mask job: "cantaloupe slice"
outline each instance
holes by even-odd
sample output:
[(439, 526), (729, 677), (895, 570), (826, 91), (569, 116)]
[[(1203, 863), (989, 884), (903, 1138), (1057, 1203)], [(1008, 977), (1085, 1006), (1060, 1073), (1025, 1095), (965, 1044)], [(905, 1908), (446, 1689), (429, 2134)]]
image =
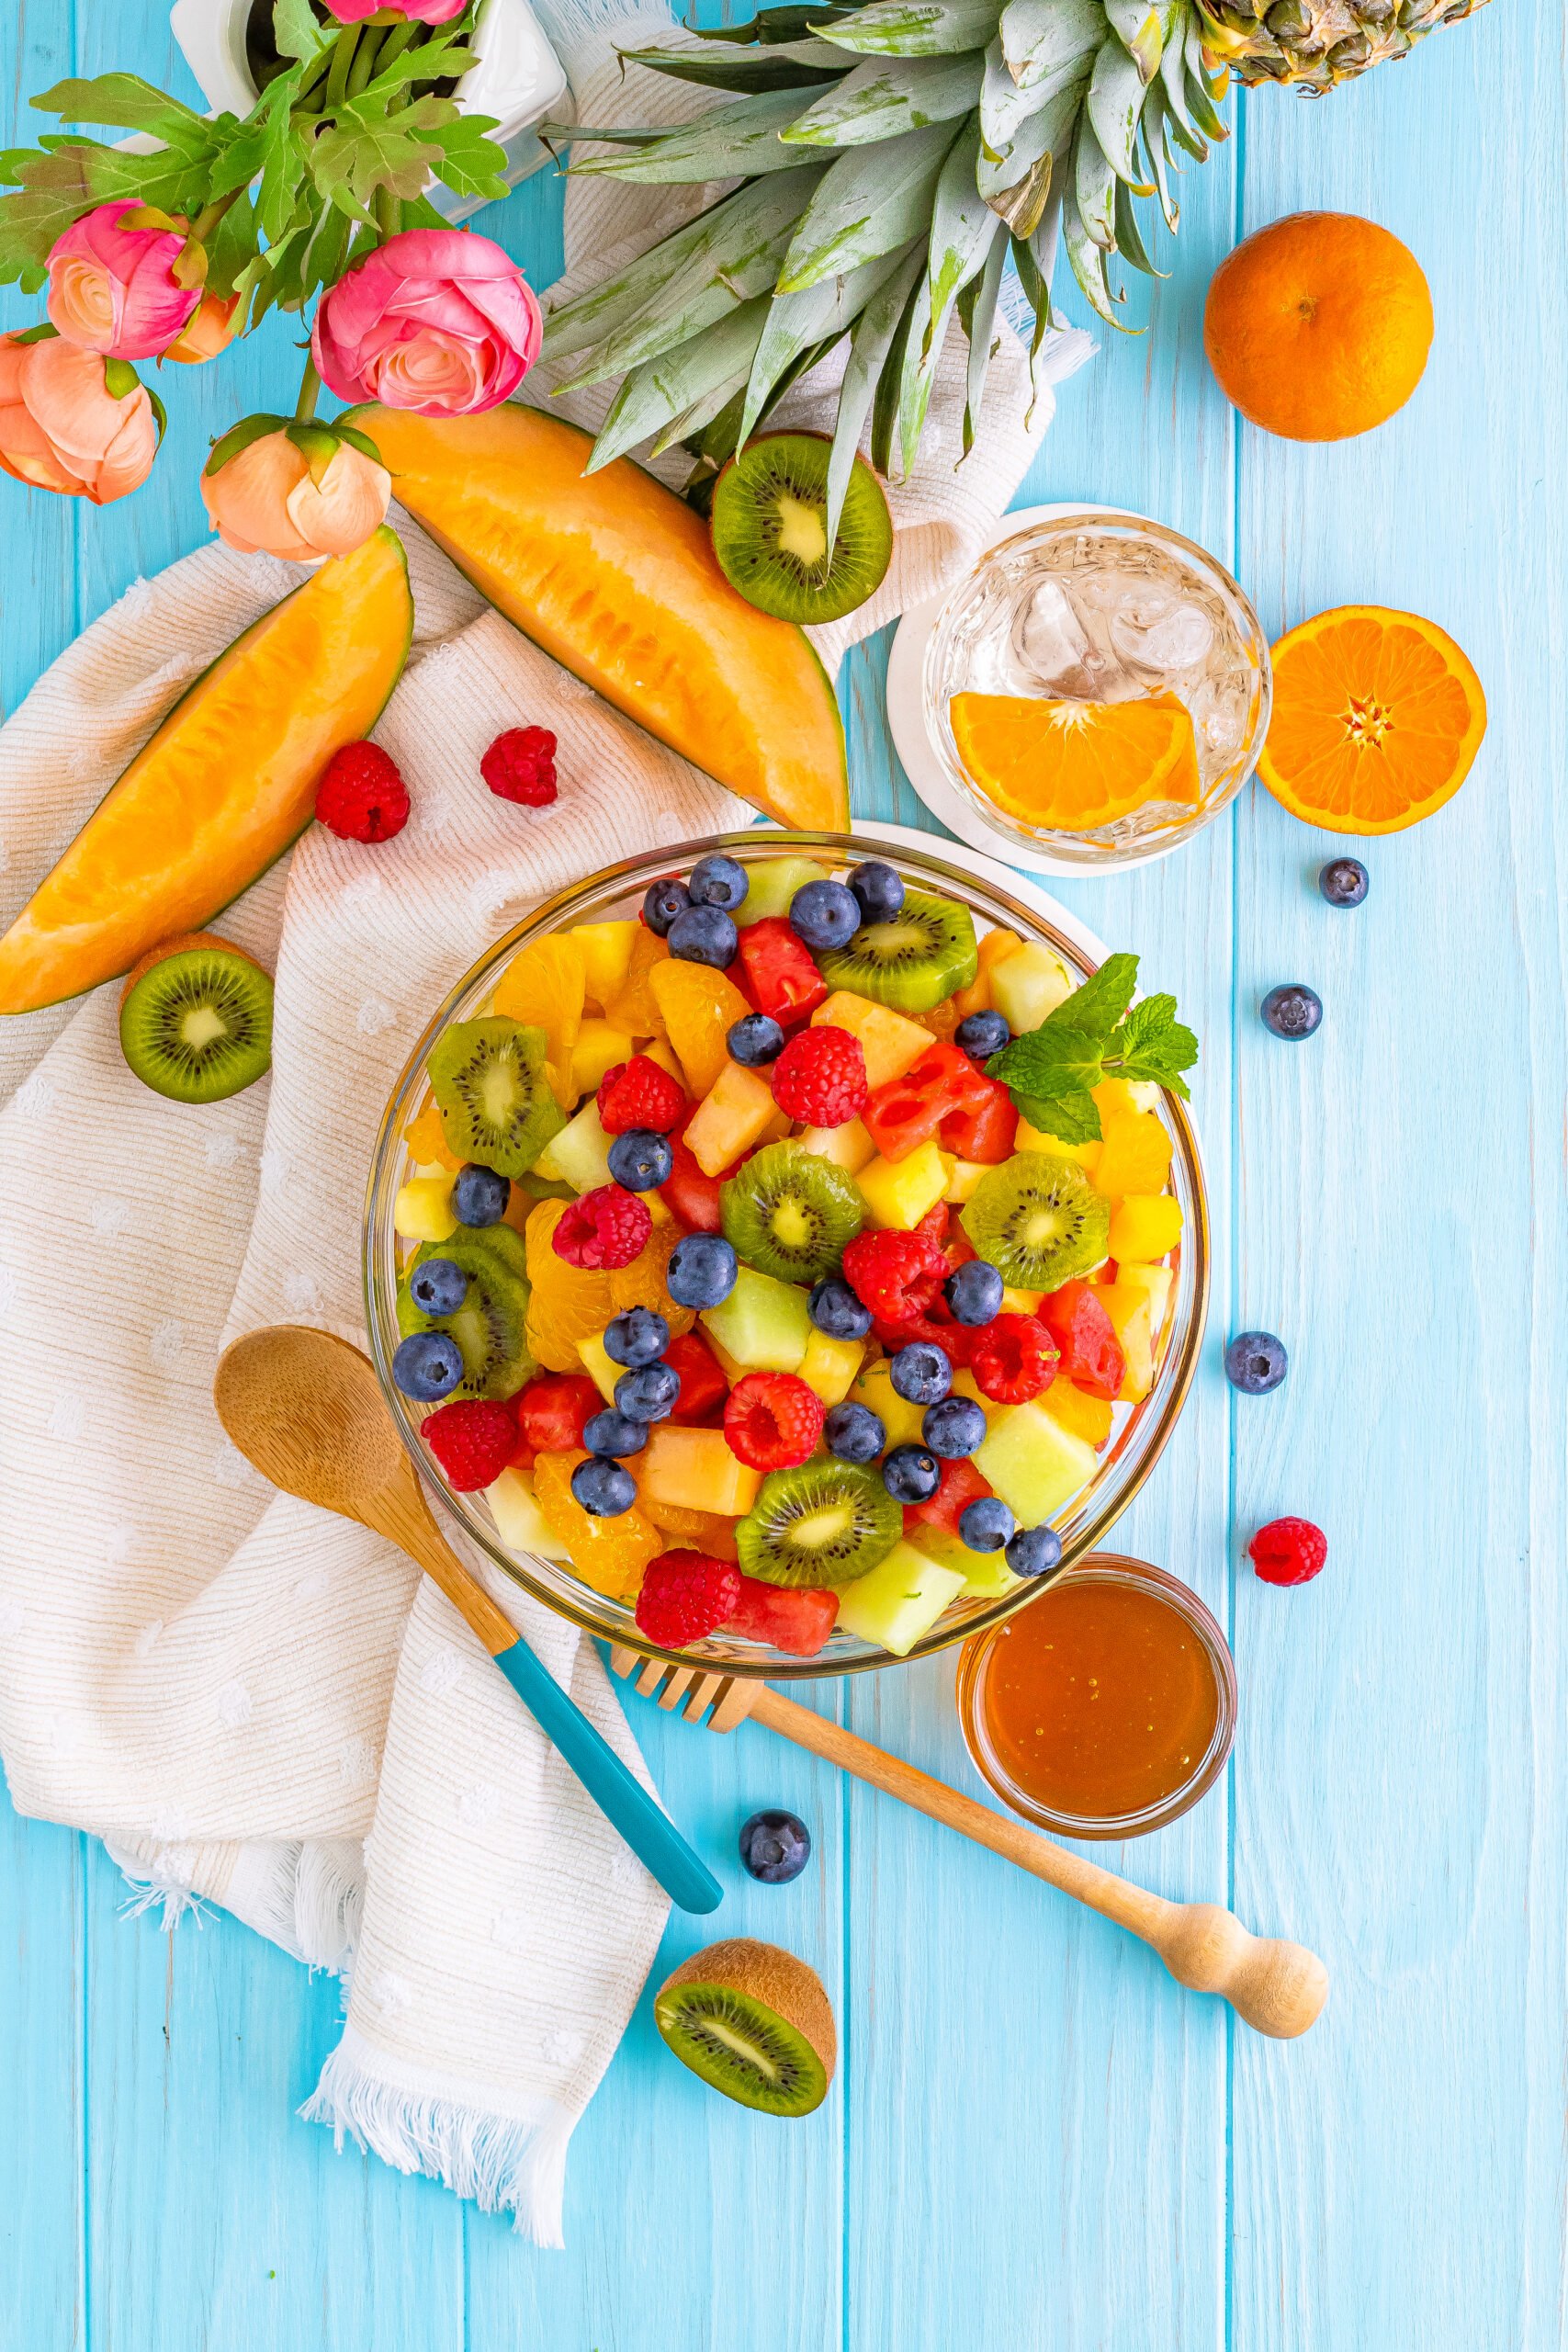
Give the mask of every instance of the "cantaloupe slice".
[(385, 526), (351, 556), (333, 560), (241, 636), (190, 687), (114, 786), (0, 942), (0, 1013), (22, 1012), (69, 998), (128, 971), (147, 950), (171, 936), (201, 928), (277, 858), (311, 820), (317, 779), (334, 750), (365, 735), (377, 720), (401, 673), (412, 634), (412, 608), (402, 544)]
[(849, 824), (844, 743), (836, 696), (804, 633), (750, 606), (722, 576), (700, 516), (644, 470), (624, 458), (584, 478), (592, 437), (537, 410), (509, 402), (480, 415), (442, 420), (367, 405), (352, 417), (377, 443), (399, 499), (501, 612), (551, 655), (654, 735), (786, 826), (840, 831)]

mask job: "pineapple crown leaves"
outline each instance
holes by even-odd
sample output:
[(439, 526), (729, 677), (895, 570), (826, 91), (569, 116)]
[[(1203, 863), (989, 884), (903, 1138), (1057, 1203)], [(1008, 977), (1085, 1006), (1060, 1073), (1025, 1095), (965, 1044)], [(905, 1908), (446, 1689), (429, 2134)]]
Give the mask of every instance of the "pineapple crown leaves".
[(1059, 1004), (1038, 1028), (1012, 1039), (987, 1060), (986, 1074), (1007, 1084), (1018, 1113), (1034, 1128), (1073, 1144), (1100, 1140), (1102, 1130), (1091, 1091), (1108, 1078), (1154, 1081), (1186, 1100), (1190, 1094), (1182, 1073), (1195, 1065), (1200, 1052), (1194, 1034), (1178, 1021), (1175, 998), (1161, 994), (1133, 1002), (1139, 958), (1123, 953), (1111, 956), (1092, 977)]

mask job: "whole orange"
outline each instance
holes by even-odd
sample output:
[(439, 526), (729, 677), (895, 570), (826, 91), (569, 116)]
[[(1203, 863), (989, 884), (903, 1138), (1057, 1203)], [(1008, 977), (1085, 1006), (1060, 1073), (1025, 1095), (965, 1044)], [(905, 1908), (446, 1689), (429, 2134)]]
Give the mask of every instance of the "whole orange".
[(1423, 373), (1433, 334), (1432, 302), (1423, 271), (1406, 246), (1379, 224), (1354, 215), (1313, 211), (1288, 216), (1251, 234), (1223, 262), (1212, 279), (1205, 306), (1204, 340), (1209, 361), (1228, 399), (1252, 422), (1282, 437), (1308, 441), (1334, 440), (1361, 434), (1383, 423), (1407, 401)]

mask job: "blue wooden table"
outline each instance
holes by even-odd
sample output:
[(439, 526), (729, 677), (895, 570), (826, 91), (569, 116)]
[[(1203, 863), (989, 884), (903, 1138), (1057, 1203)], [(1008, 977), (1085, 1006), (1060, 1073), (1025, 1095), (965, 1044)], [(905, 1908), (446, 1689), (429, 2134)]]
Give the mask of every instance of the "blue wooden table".
[[(164, 1935), (119, 1914), (124, 1888), (101, 1849), (73, 1833), (6, 1818), (0, 1894), (0, 2342), (7, 2352), (1072, 2352), (1536, 2351), (1563, 2339), (1568, 1793), (1563, 1481), (1568, 1307), (1564, 1257), (1564, 684), (1550, 660), (1568, 624), (1562, 10), (1552, 0), (1501, 1), (1321, 106), (1263, 92), (1235, 104), (1231, 142), (1187, 181), (1178, 259), (1142, 339), (1116, 338), (1073, 384), (1021, 501), (1085, 496), (1158, 515), (1216, 551), (1251, 591), (1269, 632), (1334, 604), (1371, 600), (1431, 615), (1469, 650), (1491, 698), (1491, 736), (1458, 801), (1421, 829), (1362, 848), (1373, 878), (1364, 910), (1331, 913), (1314, 888), (1330, 838), (1302, 829), (1258, 789), (1168, 863), (1063, 895), (1179, 1000), (1204, 1043), (1197, 1095), (1219, 1251), (1206, 1360), (1184, 1423), (1120, 1536), (1198, 1585), (1232, 1633), (1243, 1702), (1233, 1769), (1196, 1815), (1119, 1859), (1163, 1893), (1228, 1900), (1250, 1925), (1297, 1933), (1330, 1962), (1331, 2006), (1306, 2041), (1269, 2045), (1173, 1984), (1140, 1944), (754, 1728), (720, 1741), (639, 1712), (637, 1725), (667, 1798), (727, 1878), (726, 1930), (773, 1936), (817, 1964), (840, 2011), (843, 2063), (827, 2107), (787, 2129), (720, 2103), (663, 2053), (644, 2002), (572, 2147), (564, 2253), (538, 2253), (428, 2182), (404, 2179), (295, 2118), (336, 2034), (337, 1994), (226, 1919)], [(1240, 427), (1205, 369), (1199, 324), (1207, 277), (1240, 233), (1319, 204), (1372, 215), (1411, 243), (1432, 281), (1438, 336), (1417, 395), (1372, 439), (1294, 447)], [(209, 437), (292, 380), (280, 323), (235, 362), (182, 375), (154, 487), (105, 514), (4, 488), (0, 641), (6, 703), (130, 582), (199, 541), (195, 472)], [(118, 62), (186, 88), (157, 0), (12, 0), (6, 97)], [(858, 1730), (970, 1790), (946, 1659), (822, 1694)], [(845, 672), (857, 809), (920, 821), (886, 737), (879, 643)], [(818, 1858), (791, 1889), (752, 1888), (730, 1860), (738, 1821), (770, 1802), (807, 1816)], [(1327, 1529), (1328, 1571), (1296, 1593), (1259, 1586), (1240, 1555), (1255, 1525), (1291, 1510)], [(539, 178), (484, 220), (547, 282), (558, 265), (558, 188)], [(1250, 1324), (1284, 1335), (1293, 1371), (1272, 1400), (1233, 1398), (1219, 1366), (1224, 1335)], [(1257, 1018), (1266, 987), (1297, 978), (1319, 989), (1327, 1012), (1312, 1044), (1279, 1046)], [(705, 1938), (678, 1917), (656, 1977)]]

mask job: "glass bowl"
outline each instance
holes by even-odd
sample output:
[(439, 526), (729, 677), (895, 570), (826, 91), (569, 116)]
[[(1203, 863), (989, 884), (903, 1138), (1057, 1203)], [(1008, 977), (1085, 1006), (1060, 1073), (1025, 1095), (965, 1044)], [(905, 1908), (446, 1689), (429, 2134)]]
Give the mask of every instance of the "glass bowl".
[[(796, 853), (840, 869), (867, 855), (884, 858), (910, 884), (966, 904), (980, 933), (1000, 926), (1051, 946), (1070, 971), (1086, 978), (1093, 967), (1072, 940), (1008, 893), (930, 854), (858, 832), (853, 838), (766, 828), (677, 845), (607, 868), (548, 899), (484, 953), (435, 1011), (397, 1082), (381, 1124), (369, 1175), (364, 1238), (364, 1276), (370, 1351), (391, 1413), (420, 1476), (442, 1513), (524, 1589), (592, 1634), (641, 1654), (733, 1674), (784, 1680), (830, 1676), (895, 1664), (887, 1651), (837, 1630), (820, 1653), (807, 1659), (721, 1632), (685, 1652), (661, 1651), (640, 1633), (629, 1603), (600, 1593), (577, 1578), (568, 1565), (513, 1551), (502, 1542), (481, 1496), (454, 1492), (417, 1435), (422, 1414), (393, 1385), (389, 1366), (399, 1341), (396, 1306), (400, 1243), (392, 1227), (395, 1194), (413, 1166), (404, 1131), (429, 1099), (425, 1057), (449, 1023), (480, 1016), (504, 966), (524, 946), (573, 924), (635, 916), (649, 882), (719, 849), (746, 865)], [(1147, 1477), (1171, 1432), (1193, 1377), (1205, 1317), (1211, 1258), (1206, 1198), (1196, 1138), (1181, 1102), (1163, 1093), (1158, 1110), (1173, 1138), (1170, 1186), (1183, 1211), (1183, 1231), (1152, 1391), (1136, 1406), (1117, 1408), (1117, 1424), (1090, 1484), (1055, 1521), (1067, 1566), (1100, 1543)], [(998, 1623), (1040, 1589), (1036, 1579), (1000, 1598), (959, 1600), (909, 1653), (919, 1657)]]
[(1215, 1724), (1208, 1745), (1183, 1783), (1149, 1805), (1116, 1815), (1082, 1816), (1060, 1811), (1043, 1802), (1013, 1778), (990, 1735), (985, 1706), (985, 1681), (1003, 1627), (993, 1626), (967, 1640), (959, 1665), (955, 1697), (962, 1728), (972, 1761), (991, 1788), (1016, 1814), (1054, 1833), (1094, 1841), (1136, 1838), (1168, 1825), (1190, 1809), (1206, 1794), (1224, 1768), (1234, 1741), (1237, 1718), (1237, 1688), (1233, 1658), (1222, 1628), (1198, 1595), (1178, 1578), (1145, 1561), (1107, 1552), (1089, 1555), (1051, 1579), (1053, 1585), (1095, 1581), (1134, 1588), (1167, 1604), (1183, 1621), (1207, 1656), (1213, 1671), (1218, 1702)]
[[(1235, 797), (1260, 756), (1271, 711), (1270, 647), (1255, 611), (1234, 578), (1203, 548), (1156, 522), (1108, 510), (1066, 514), (1036, 522), (987, 549), (948, 594), (927, 643), (922, 684), (924, 727), (946, 776), (992, 829), (1029, 850), (1090, 869), (1111, 867), (1173, 848), (1206, 825)], [(1152, 803), (1094, 831), (1074, 831), (1031, 823), (992, 798), (972, 777), (960, 754), (952, 721), (951, 698), (961, 692), (1111, 702), (1167, 689), (1178, 692), (1193, 717), (1202, 782), (1198, 804)], [(1183, 652), (1182, 623), (1190, 630), (1194, 612), (1209, 622), (1214, 659)], [(1055, 660), (1058, 667), (1050, 683), (1039, 664)], [(1183, 597), (1189, 611), (1171, 609)]]

